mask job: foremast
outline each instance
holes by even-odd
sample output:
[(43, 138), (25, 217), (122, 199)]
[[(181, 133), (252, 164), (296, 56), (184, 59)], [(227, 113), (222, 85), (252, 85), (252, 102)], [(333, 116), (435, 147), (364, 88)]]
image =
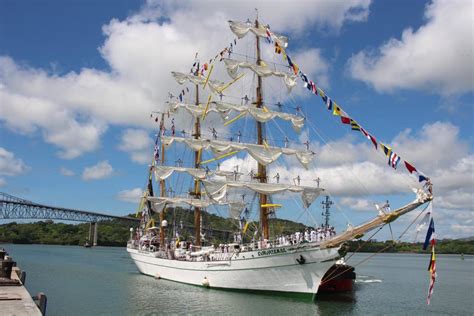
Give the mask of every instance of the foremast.
[[(268, 216), (267, 209), (265, 206), (267, 203), (267, 195), (263, 193), (259, 193), (260, 222), (261, 227), (262, 231), (262, 237), (265, 239), (269, 239), (269, 233)], [(263, 104), (262, 77), (257, 74), (256, 101), (256, 108), (262, 108)], [(257, 143), (260, 145), (264, 145), (265, 125), (263, 122), (256, 121), (257, 135)], [(258, 162), (257, 177), (260, 183), (267, 183), (267, 173), (266, 166)], [(256, 35), (256, 62), (259, 67), (261, 63), (260, 46), (260, 42), (259, 37), (260, 36)], [(258, 16), (255, 22), (255, 26), (258, 30), (259, 26)]]

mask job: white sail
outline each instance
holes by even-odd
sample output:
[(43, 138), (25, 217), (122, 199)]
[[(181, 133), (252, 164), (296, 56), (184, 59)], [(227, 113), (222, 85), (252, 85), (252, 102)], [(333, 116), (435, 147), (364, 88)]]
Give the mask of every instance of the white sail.
[[(264, 123), (277, 117), (278, 118), (291, 122), (294, 130), (299, 133), (303, 127), (305, 122), (305, 118), (301, 116), (291, 114), (282, 112), (266, 110), (250, 106), (234, 104), (220, 101), (212, 101), (208, 107), (207, 112), (215, 112), (220, 114), (224, 119), (228, 119), (231, 111), (247, 114), (251, 115), (255, 120)], [(169, 110), (175, 112), (178, 108), (183, 108), (189, 112), (193, 117), (199, 117), (203, 115), (204, 107), (194, 105), (177, 101), (170, 103)]]
[[(175, 79), (179, 84), (183, 84), (187, 82), (188, 81), (194, 84), (199, 85), (204, 85), (206, 81), (206, 77), (202, 76), (197, 76), (190, 74), (186, 74), (179, 72), (172, 72), (172, 74)], [(219, 81), (213, 80), (208, 80), (207, 86), (208, 85), (212, 92), (216, 93), (220, 93), (222, 90), (227, 84)]]
[(239, 68), (245, 68), (251, 70), (259, 76), (264, 77), (274, 76), (283, 78), (286, 85), (289, 91), (296, 86), (297, 82), (297, 76), (292, 73), (276, 71), (272, 70), (268, 66), (264, 65), (258, 65), (251, 63), (225, 58), (223, 60), (225, 64), (228, 73), (233, 79), (237, 78)]
[(204, 169), (183, 167), (173, 166), (153, 166), (156, 181), (164, 180), (171, 176), (175, 172), (183, 172), (187, 173), (197, 180), (202, 180), (208, 178), (212, 176), (220, 176), (224, 177), (228, 180), (238, 179), (242, 173), (235, 172), (231, 171), (219, 170), (208, 170)]
[(302, 151), (289, 148), (284, 148), (245, 143), (241, 143), (219, 140), (199, 139), (195, 139), (172, 136), (162, 136), (162, 142), (165, 147), (169, 147), (174, 142), (184, 143), (191, 148), (196, 151), (204, 149), (207, 150), (211, 150), (216, 154), (226, 154), (235, 151), (246, 151), (256, 160), (263, 165), (267, 165), (275, 161), (283, 154), (296, 156), (299, 162), (306, 168), (312, 160), (314, 155), (311, 151)]
[(236, 182), (230, 181), (224, 182), (204, 180), (203, 183), (208, 197), (218, 202), (225, 201), (228, 188), (240, 188), (249, 189), (262, 194), (275, 194), (289, 191), (290, 192), (297, 192), (301, 193), (301, 196), (304, 207), (308, 208), (320, 194), (325, 189), (302, 186), (288, 184), (248, 182)]
[(202, 208), (206, 208), (212, 205), (225, 205), (229, 207), (229, 213), (232, 218), (236, 219), (240, 218), (241, 213), (245, 207), (245, 203), (241, 201), (223, 201), (207, 200), (190, 198), (182, 197), (148, 197), (146, 199), (152, 203), (152, 208), (154, 212), (159, 213), (163, 211), (166, 206), (173, 205), (181, 205), (185, 204), (190, 206)]
[[(233, 21), (229, 21), (229, 25), (232, 32), (239, 38), (243, 38), (249, 31), (256, 35), (260, 37), (268, 37), (267, 30), (267, 26), (261, 25), (257, 28), (251, 23), (245, 22)], [(288, 38), (285, 36), (276, 34), (271, 31), (271, 38), (278, 43), (281, 47), (286, 48), (288, 45)]]
[(198, 179), (205, 179), (207, 175), (207, 173), (205, 169), (190, 168), (183, 167), (169, 166), (153, 166), (156, 181), (159, 181), (164, 180), (171, 176), (175, 171), (181, 172), (185, 172), (191, 175), (193, 178)]

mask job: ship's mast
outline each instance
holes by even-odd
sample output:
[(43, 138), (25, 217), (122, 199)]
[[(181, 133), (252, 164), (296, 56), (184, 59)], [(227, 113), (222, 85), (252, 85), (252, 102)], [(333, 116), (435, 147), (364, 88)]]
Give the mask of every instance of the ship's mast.
[[(267, 203), (267, 195), (265, 194), (259, 193), (260, 220), (263, 237), (265, 239), (269, 239), (269, 231), (268, 220), (267, 207), (261, 207)], [(256, 102), (257, 108), (262, 108), (263, 104), (262, 87), (262, 80), (261, 76), (257, 75)], [(256, 121), (257, 133), (257, 141), (259, 145), (264, 145), (264, 136), (265, 128), (264, 123)], [(260, 183), (267, 183), (267, 173), (266, 166), (258, 163), (257, 177)], [(257, 57), (256, 62), (259, 66), (261, 62), (260, 49), (260, 44), (258, 35), (256, 35), (256, 53)], [(255, 26), (258, 30), (259, 26), (258, 17), (255, 21)]]
[[(164, 228), (162, 225), (164, 219), (164, 215), (165, 209), (163, 209), (160, 213), (159, 215), (160, 219), (160, 247), (164, 249), (165, 249), (164, 245), (165, 233)], [(164, 198), (166, 190), (165, 182), (166, 181), (162, 180), (160, 182), (160, 196)], [(163, 141), (161, 141), (161, 165), (164, 165), (165, 159), (165, 147)], [(165, 114), (164, 111), (161, 115), (160, 129), (159, 132), (161, 134), (160, 137), (163, 135), (163, 131)]]
[(330, 207), (333, 203), (329, 198), (329, 196), (326, 196), (325, 201), (321, 201), (322, 207), (325, 211), (325, 213), (323, 213), (323, 215), (325, 219), (325, 228), (329, 228), (330, 209)]
[[(201, 245), (201, 211), (199, 207), (195, 207), (194, 213), (195, 235), (195, 246), (200, 247)], [(193, 135), (195, 139), (199, 139), (201, 136), (200, 121), (199, 117), (196, 117), (195, 122), (194, 131), (194, 135)], [(200, 181), (195, 180), (194, 185), (194, 197), (199, 200), (201, 196), (200, 190), (201, 192)], [(200, 150), (194, 151), (194, 162), (195, 168), (199, 168), (200, 163), (201, 159), (200, 154)], [(196, 87), (195, 102), (196, 106), (199, 106), (199, 87), (196, 83)]]

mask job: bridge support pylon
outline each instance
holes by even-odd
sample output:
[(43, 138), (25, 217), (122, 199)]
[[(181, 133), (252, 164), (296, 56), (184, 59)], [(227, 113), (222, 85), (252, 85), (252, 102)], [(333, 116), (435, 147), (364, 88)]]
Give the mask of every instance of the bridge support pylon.
[(97, 246), (97, 234), (98, 236), (97, 229), (98, 223), (96, 222), (90, 222), (89, 239), (89, 243), (93, 244), (91, 245), (93, 246)]

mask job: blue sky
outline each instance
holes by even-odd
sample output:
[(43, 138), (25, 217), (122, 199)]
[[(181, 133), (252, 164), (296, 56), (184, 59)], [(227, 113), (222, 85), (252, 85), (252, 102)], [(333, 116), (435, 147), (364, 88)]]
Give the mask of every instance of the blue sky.
[[(288, 52), (294, 61), (348, 113), (378, 139), (393, 146), (394, 151), (431, 177), (435, 185), (435, 208), (440, 234), (446, 237), (474, 235), (473, 127), (472, 3), (468, 1), (381, 1), (359, 0), (349, 3), (341, 1), (282, 2), (275, 6), (266, 1), (221, 2), (101, 1), (68, 2), (60, 1), (1, 1), (0, 10), (0, 190), (42, 203), (116, 214), (134, 213), (136, 196), (144, 185), (156, 126), (149, 116), (150, 111), (163, 108), (168, 93), (182, 90), (169, 75), (171, 70), (188, 71), (196, 51), (203, 60), (210, 59), (234, 38), (226, 23), (228, 19), (243, 20), (255, 17), (254, 7), (258, 6), (262, 22), (270, 24), (272, 30), (290, 37)], [(352, 132), (327, 111), (319, 98), (306, 92), (300, 80), (292, 96), (282, 96), (273, 85), (267, 90), (268, 100), (281, 100), (290, 107), (300, 103), (307, 117), (325, 136), (320, 140), (309, 126), (301, 136), (295, 135), (287, 123), (277, 122), (293, 141), (310, 140), (318, 156), (306, 184), (311, 183), (312, 174), (319, 175), (330, 188), (339, 205), (354, 224), (375, 215), (372, 204), (389, 198), (393, 206), (414, 198), (409, 187), (417, 185), (402, 166), (395, 172), (360, 134)], [(306, 173), (290, 161), (285, 161), (287, 176)], [(280, 217), (305, 220), (307, 216), (290, 210), (281, 212)], [(189, 117), (181, 115), (176, 118), (178, 129), (189, 127)], [(245, 169), (249, 159), (240, 154), (226, 166), (238, 163)], [(240, 39), (236, 49), (248, 53), (249, 39)], [(225, 130), (214, 117), (208, 124), (217, 124), (221, 136), (236, 128)], [(373, 195), (365, 196), (355, 187), (362, 182)], [(335, 222), (342, 230), (347, 220), (343, 217)], [(281, 56), (275, 55), (270, 60), (281, 63)], [(266, 46), (266, 56), (271, 56), (272, 47)], [(319, 206), (315, 206), (312, 213), (319, 217)], [(409, 222), (401, 221), (400, 230)], [(352, 181), (352, 176), (363, 180)], [(276, 131), (275, 138), (282, 139)]]

